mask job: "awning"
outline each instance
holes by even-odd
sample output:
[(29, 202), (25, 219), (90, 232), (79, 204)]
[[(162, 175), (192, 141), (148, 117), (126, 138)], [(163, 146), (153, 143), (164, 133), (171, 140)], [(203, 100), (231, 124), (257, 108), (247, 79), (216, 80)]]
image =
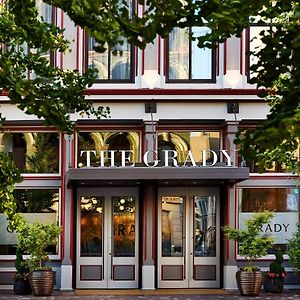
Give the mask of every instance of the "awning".
[(196, 184), (207, 183), (211, 184), (222, 183), (229, 183), (231, 184), (245, 180), (249, 178), (249, 168), (233, 167), (215, 166), (213, 167), (155, 167), (151, 168), (147, 167), (103, 167), (105, 168), (96, 167), (69, 169), (67, 173), (67, 184), (70, 185), (75, 184), (79, 186), (99, 186), (124, 184), (125, 185), (133, 185), (138, 184), (142, 181), (154, 181), (159, 184), (163, 183), (174, 184)]

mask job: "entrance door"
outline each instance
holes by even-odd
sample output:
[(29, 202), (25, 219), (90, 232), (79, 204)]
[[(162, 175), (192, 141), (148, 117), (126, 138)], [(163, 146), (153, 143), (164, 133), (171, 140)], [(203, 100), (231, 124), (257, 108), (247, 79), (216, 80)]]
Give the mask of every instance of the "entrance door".
[(138, 207), (138, 190), (134, 188), (82, 188), (78, 189), (77, 222), (77, 253), (76, 288), (137, 288), (138, 284)]
[(220, 246), (219, 201), (219, 188), (210, 188), (162, 188), (159, 190), (158, 237), (158, 288), (212, 288), (220, 286)]

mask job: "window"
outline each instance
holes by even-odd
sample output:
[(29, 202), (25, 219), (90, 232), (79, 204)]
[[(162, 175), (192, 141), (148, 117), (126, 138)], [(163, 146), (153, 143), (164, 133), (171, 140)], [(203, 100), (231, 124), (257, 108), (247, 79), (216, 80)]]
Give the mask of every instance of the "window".
[(133, 47), (124, 38), (124, 43), (112, 49), (109, 49), (102, 53), (94, 51), (94, 47), (98, 45), (97, 44), (94, 38), (89, 37), (87, 40), (87, 68), (97, 70), (97, 78), (98, 82), (104, 81), (117, 82), (133, 82), (134, 78), (134, 69), (133, 65), (134, 59), (134, 54)]
[(198, 37), (206, 34), (210, 30), (205, 27), (193, 27), (191, 28), (183, 28), (185, 29), (176, 28), (170, 33), (168, 41), (167, 74), (167, 80), (170, 82), (186, 81), (209, 82), (215, 82), (215, 71), (216, 61), (215, 50), (207, 48), (199, 48), (197, 45), (197, 40), (193, 41), (189, 38), (192, 31), (194, 37)]
[(8, 153), (22, 173), (59, 173), (59, 133), (35, 132), (27, 132), (19, 133), (13, 132), (11, 133), (0, 133), (0, 150)]
[[(256, 53), (263, 49), (265, 46), (262, 42), (262, 37), (261, 32), (269, 30), (270, 26), (262, 26), (257, 24), (253, 24), (248, 30), (248, 47), (247, 51)], [(247, 56), (247, 60), (246, 65), (248, 65), (248, 80), (249, 80), (257, 75), (253, 72), (250, 72), (250, 67), (258, 63), (258, 58), (257, 56), (252, 54), (252, 55), (248, 53)]]
[[(47, 224), (56, 223), (54, 224), (59, 224), (59, 189), (17, 189), (14, 191), (14, 195), (17, 205), (17, 212), (22, 213), (25, 218), (30, 222), (41, 222)], [(3, 212), (0, 211), (0, 255), (14, 255), (16, 250), (16, 233), (11, 233), (8, 229), (8, 223), (5, 216)], [(58, 243), (57, 245), (48, 249), (49, 253), (53, 255), (58, 253)]]
[[(268, 234), (274, 238), (274, 247), (279, 247), (286, 252), (287, 248), (287, 240), (291, 238), (293, 233), (298, 229), (296, 225), (299, 221), (299, 189), (293, 188), (278, 188), (270, 187), (268, 188), (239, 188), (239, 224), (240, 228), (243, 228), (245, 220), (249, 219), (256, 212), (266, 210), (274, 211), (275, 216), (271, 221), (269, 225), (265, 225), (262, 229), (262, 233)], [(273, 253), (272, 249), (269, 254)]]
[(96, 151), (95, 155), (91, 155), (91, 166), (99, 166), (100, 157), (101, 155), (101, 150), (105, 161), (105, 165), (111, 165), (111, 161), (110, 159), (112, 156), (111, 152), (114, 151), (114, 161), (115, 165), (121, 165), (122, 155), (121, 150), (133, 151), (128, 155), (130, 156), (130, 163), (140, 162), (140, 136), (138, 132), (129, 131), (129, 132), (118, 131), (114, 132), (110, 131), (96, 131), (94, 132), (80, 132), (78, 135), (78, 151), (77, 155), (78, 163), (78, 167), (86, 166), (86, 158), (85, 153), (81, 153), (88, 150)]
[(219, 158), (220, 142), (220, 133), (218, 132), (200, 131), (190, 132), (158, 132), (158, 158), (164, 162), (163, 150), (172, 150), (176, 151), (178, 155), (177, 159), (178, 163), (184, 163), (186, 159), (187, 153), (191, 150), (194, 159), (196, 163), (202, 163), (202, 151), (206, 149), (206, 160), (208, 164), (213, 162), (213, 156), (211, 151), (214, 151)]

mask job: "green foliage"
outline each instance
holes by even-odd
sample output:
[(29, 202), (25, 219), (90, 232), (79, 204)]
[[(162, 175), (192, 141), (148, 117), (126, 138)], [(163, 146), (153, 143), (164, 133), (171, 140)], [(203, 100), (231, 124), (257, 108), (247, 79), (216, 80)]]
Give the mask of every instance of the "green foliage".
[(22, 182), (23, 179), (13, 161), (9, 158), (7, 154), (0, 152), (0, 211), (3, 211), (7, 217), (9, 221), (9, 226), (11, 230), (15, 230), (17, 226), (25, 221), (21, 214), (16, 213), (17, 207), (13, 194), (14, 189), (16, 184)]
[(284, 261), (283, 257), (283, 253), (281, 249), (279, 248), (277, 248), (275, 252), (275, 260), (271, 262), (270, 266), (269, 267), (270, 272), (275, 274), (282, 275), (280, 274), (285, 274), (285, 269), (282, 265), (283, 261)]
[[(16, 105), (27, 114), (34, 115), (45, 120), (45, 124), (56, 126), (59, 130), (71, 133), (74, 128), (74, 124), (70, 119), (70, 111), (81, 113), (86, 113), (87, 116), (93, 115), (99, 118), (108, 116), (109, 112), (109, 108), (100, 106), (96, 109), (90, 101), (85, 101), (84, 90), (92, 85), (95, 79), (95, 74), (93, 70), (88, 71), (82, 75), (76, 70), (62, 70), (58, 67), (54, 68), (44, 56), (44, 52), (55, 51), (59, 51), (64, 52), (68, 51), (69, 42), (63, 38), (63, 31), (54, 25), (43, 22), (38, 17), (38, 12), (36, 6), (36, 1), (31, 0), (15, 1), (7, 1), (8, 7), (2, 6), (0, 8), (0, 50), (0, 89), (7, 90), (11, 103)], [(27, 78), (30, 73), (31, 78)]]
[(239, 248), (239, 254), (245, 257), (249, 265), (244, 268), (246, 272), (247, 271), (252, 272), (257, 268), (253, 266), (253, 260), (257, 259), (263, 256), (267, 255), (267, 251), (271, 248), (274, 239), (267, 236), (263, 236), (261, 231), (262, 225), (269, 223), (273, 216), (273, 213), (269, 211), (265, 211), (263, 212), (255, 213), (251, 219), (249, 219), (245, 222), (246, 228), (245, 230), (239, 229), (230, 228), (229, 226), (224, 226), (223, 230), (226, 236), (230, 240), (234, 240), (238, 242)]
[(294, 270), (295, 272), (299, 273), (300, 271), (300, 223), (298, 223), (297, 226), (297, 231), (295, 232), (290, 240), (288, 240), (288, 249), (287, 253), (289, 256), (289, 260), (290, 264)]
[(27, 275), (29, 272), (30, 271), (28, 266), (26, 262), (23, 258), (22, 251), (18, 248), (17, 247), (16, 254), (15, 265), (16, 271), (16, 275), (13, 277), (16, 279), (23, 278), (23, 279), (27, 277)]
[(31, 255), (27, 261), (30, 271), (49, 269), (45, 264), (49, 259), (49, 254), (46, 249), (50, 246), (54, 246), (57, 244), (58, 238), (61, 232), (61, 228), (54, 224), (43, 224), (36, 222), (32, 224), (27, 223), (22, 226), (18, 226), (18, 248), (22, 249), (26, 253)]

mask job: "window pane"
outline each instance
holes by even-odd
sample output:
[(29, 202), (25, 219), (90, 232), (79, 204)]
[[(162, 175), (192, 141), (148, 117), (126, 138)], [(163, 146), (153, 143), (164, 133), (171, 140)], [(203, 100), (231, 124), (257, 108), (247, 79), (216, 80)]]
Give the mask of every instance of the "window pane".
[[(47, 224), (56, 223), (54, 224), (59, 224), (59, 194), (58, 189), (18, 189), (14, 191), (14, 195), (17, 203), (17, 212), (23, 213), (24, 217), (31, 222), (41, 222)], [(8, 223), (4, 214), (0, 211), (0, 255), (10, 255), (15, 254), (16, 234), (8, 231), (7, 227)], [(58, 254), (58, 245), (49, 247), (48, 252), (51, 254)]]
[(173, 257), (183, 257), (184, 237), (183, 233), (184, 231), (184, 197), (162, 197), (161, 225), (162, 227), (162, 256)]
[(101, 53), (95, 51), (94, 48), (97, 44), (94, 38), (89, 38), (88, 43), (88, 68), (93, 68), (97, 69), (98, 74), (96, 79), (107, 80), (109, 79), (114, 80), (131, 80), (131, 70), (132, 66), (131, 55), (131, 46), (125, 38), (123, 45), (118, 45), (114, 47), (111, 51), (107, 50), (105, 52)]
[(169, 79), (189, 79), (189, 38), (188, 29), (186, 28), (184, 29), (176, 28), (169, 34)]
[(193, 157), (196, 163), (202, 163), (202, 150), (206, 150), (207, 162), (210, 163), (214, 160), (210, 150), (214, 151), (219, 157), (220, 143), (220, 132), (208, 132), (200, 131), (198, 132), (164, 132), (158, 133), (158, 149), (159, 159), (163, 161), (164, 159), (164, 155), (163, 150), (173, 150), (177, 151), (178, 156), (177, 161), (181, 163), (185, 162), (188, 151), (192, 151)]
[(111, 65), (110, 69), (111, 69), (110, 79), (117, 80), (121, 80), (130, 79), (131, 71), (131, 47), (129, 43), (124, 39), (123, 41), (124, 41), (123, 45), (119, 45), (113, 48), (111, 52), (118, 51), (117, 53), (111, 53)]
[(94, 196), (82, 196), (80, 200), (81, 213), (80, 226), (81, 230), (80, 235), (80, 254), (82, 257), (97, 256), (102, 256), (103, 232), (102, 233), (103, 223), (103, 211), (104, 197), (102, 196), (92, 197)]
[(194, 196), (194, 255), (197, 257), (207, 256), (212, 257), (216, 257), (216, 200), (214, 196)]
[(18, 168), (20, 168), (23, 173), (59, 173), (59, 133), (48, 133), (40, 132), (42, 133), (25, 132), (23, 133), (6, 133), (0, 134), (0, 149), (9, 154), (16, 164)]
[[(191, 51), (192, 51), (191, 55), (192, 59), (192, 75), (191, 73), (192, 78), (190, 79), (212, 79), (212, 49), (206, 48), (199, 48), (197, 45), (197, 40), (193, 41), (192, 42), (192, 47)], [(196, 38), (204, 35), (210, 31), (210, 29), (205, 27), (194, 27), (192, 28), (193, 36)]]
[(241, 228), (243, 228), (245, 220), (251, 218), (255, 212), (266, 210), (274, 211), (275, 217), (271, 220), (270, 225), (265, 225), (262, 230), (263, 233), (270, 234), (275, 240), (275, 246), (279, 246), (286, 251), (287, 239), (291, 238), (293, 233), (296, 232), (296, 225), (299, 221), (299, 189), (289, 188), (246, 188), (242, 189), (239, 189), (239, 211), (240, 209), (239, 218), (239, 223)]
[(94, 48), (97, 44), (94, 38), (89, 38), (88, 43), (88, 68), (93, 68), (97, 69), (98, 73), (97, 79), (108, 79), (109, 69), (109, 64), (108, 60), (109, 56), (109, 52), (107, 51), (100, 53), (95, 51)]
[(130, 164), (134, 162), (140, 162), (140, 137), (138, 132), (118, 132), (100, 131), (98, 132), (80, 132), (78, 135), (78, 167), (86, 166), (86, 154), (81, 155), (81, 151), (88, 150), (96, 150), (96, 155), (91, 154), (91, 166), (99, 166), (100, 162), (100, 151), (103, 151), (105, 164), (107, 166), (111, 165), (111, 153), (108, 151), (114, 151), (114, 159), (115, 165), (121, 165), (122, 156), (120, 150), (131, 150), (134, 152), (129, 154), (130, 158)]
[(113, 204), (113, 231), (114, 229), (113, 238), (113, 255), (116, 257), (135, 257), (135, 198), (128, 196), (112, 196)]

